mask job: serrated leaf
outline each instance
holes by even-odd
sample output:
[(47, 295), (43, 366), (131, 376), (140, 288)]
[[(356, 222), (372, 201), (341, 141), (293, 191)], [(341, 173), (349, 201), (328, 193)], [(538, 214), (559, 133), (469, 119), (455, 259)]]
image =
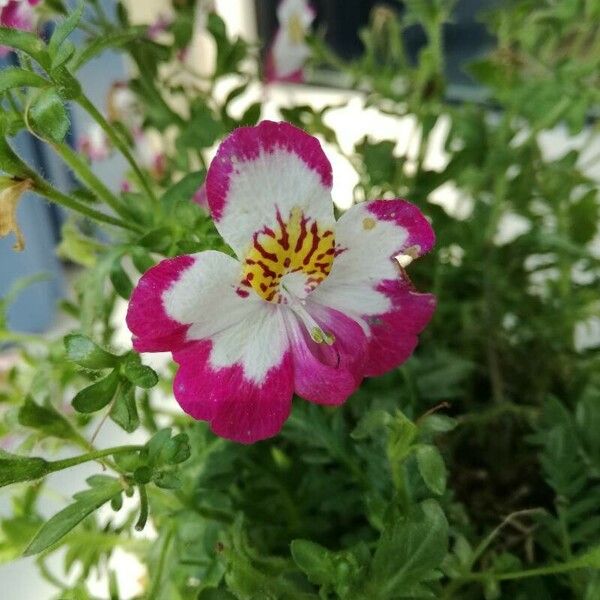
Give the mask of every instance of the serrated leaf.
[(24, 405), (19, 409), (18, 418), (19, 423), (24, 426), (40, 430), (47, 435), (63, 439), (77, 440), (79, 436), (69, 421), (52, 406), (41, 406), (37, 404), (30, 398), (26, 398)]
[(447, 552), (448, 542), (448, 523), (440, 506), (433, 499), (422, 503), (421, 507), (386, 527), (377, 545), (370, 571), (367, 593), (377, 589), (377, 595), (368, 597), (394, 597), (401, 593), (407, 596), (407, 590), (429, 579), (435, 570), (439, 567)]
[(43, 137), (55, 142), (62, 142), (69, 130), (70, 126), (70, 120), (66, 109), (62, 100), (55, 89), (50, 88), (43, 91), (36, 96), (30, 107), (28, 117), (30, 122), (35, 130)]
[(417, 463), (419, 471), (429, 489), (440, 496), (445, 491), (447, 475), (444, 460), (436, 447), (431, 445), (422, 445), (417, 448), (416, 453)]
[(72, 11), (68, 18), (58, 24), (53, 33), (48, 46), (48, 50), (50, 55), (53, 59), (61, 46), (66, 39), (74, 30), (77, 26), (83, 14), (84, 2), (80, 0), (76, 9)]
[(293, 560), (297, 565), (307, 576), (310, 582), (320, 585), (325, 585), (333, 582), (336, 578), (335, 565), (332, 554), (329, 550), (320, 545), (308, 540), (297, 539), (292, 541), (290, 547)]
[(45, 45), (41, 39), (35, 34), (17, 29), (0, 26), (0, 45), (6, 46), (23, 52), (37, 61), (44, 69), (48, 70), (50, 66), (50, 58)]
[(79, 412), (88, 414), (100, 410), (111, 402), (116, 392), (119, 382), (119, 374), (118, 370), (114, 370), (110, 374), (99, 381), (81, 390), (74, 398), (72, 403), (74, 408)]
[(154, 370), (149, 367), (142, 364), (139, 355), (131, 352), (122, 363), (121, 369), (123, 374), (130, 382), (139, 387), (146, 389), (154, 387), (158, 382), (158, 376)]
[(8, 67), (0, 70), (0, 95), (11, 89), (19, 87), (35, 87), (37, 88), (51, 86), (51, 82), (34, 72), (16, 67)]
[(14, 483), (38, 479), (46, 475), (49, 471), (49, 463), (44, 459), (37, 457), (27, 457), (16, 455), (0, 450), (0, 487)]
[(49, 519), (41, 528), (25, 550), (24, 556), (31, 556), (39, 553), (48, 548), (60, 540), (84, 519), (104, 504), (111, 500), (122, 489), (119, 480), (105, 476), (101, 478), (91, 478), (87, 480), (93, 487), (75, 495), (76, 501)]
[(140, 38), (146, 34), (147, 27), (141, 26), (125, 31), (120, 31), (101, 36), (93, 40), (88, 46), (84, 48), (71, 64), (71, 69), (74, 73), (85, 64), (106, 49), (117, 49), (126, 44)]
[(111, 419), (123, 429), (127, 432), (130, 433), (136, 430), (140, 423), (135, 398), (135, 391), (133, 385), (123, 383), (119, 388), (112, 407), (110, 414)]
[(64, 337), (64, 343), (68, 359), (85, 368), (92, 369), (100, 369), (115, 367), (119, 361), (119, 357), (104, 350), (87, 337), (80, 334), (70, 334)]

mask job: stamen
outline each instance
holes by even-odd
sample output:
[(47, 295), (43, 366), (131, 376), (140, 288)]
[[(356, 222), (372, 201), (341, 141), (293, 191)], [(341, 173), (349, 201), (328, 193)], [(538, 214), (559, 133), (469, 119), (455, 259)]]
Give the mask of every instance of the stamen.
[(328, 345), (333, 345), (335, 341), (335, 336), (332, 334), (323, 330), (305, 308), (302, 301), (297, 299), (291, 294), (287, 294), (288, 298), (288, 306), (293, 310), (303, 323), (309, 333), (311, 338), (315, 343), (320, 344), (324, 343)]
[(408, 248), (402, 253), (395, 256), (396, 260), (400, 266), (400, 267), (405, 268), (411, 264), (413, 260), (419, 257), (421, 249), (419, 245), (413, 245)]

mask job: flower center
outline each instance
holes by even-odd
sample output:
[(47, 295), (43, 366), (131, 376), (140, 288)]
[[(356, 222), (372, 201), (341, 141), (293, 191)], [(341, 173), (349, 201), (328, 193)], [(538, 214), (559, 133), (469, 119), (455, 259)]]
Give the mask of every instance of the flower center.
[[(307, 218), (299, 208), (293, 208), (286, 222), (277, 211), (278, 228), (276, 230), (266, 227), (254, 234), (253, 244), (246, 257), (244, 264), (242, 286), (253, 288), (263, 299), (275, 303), (288, 303), (288, 290), (294, 295), (304, 296), (317, 287), (329, 275), (335, 254), (335, 242), (332, 230), (320, 228), (316, 221)], [(241, 287), (238, 293), (245, 290)]]

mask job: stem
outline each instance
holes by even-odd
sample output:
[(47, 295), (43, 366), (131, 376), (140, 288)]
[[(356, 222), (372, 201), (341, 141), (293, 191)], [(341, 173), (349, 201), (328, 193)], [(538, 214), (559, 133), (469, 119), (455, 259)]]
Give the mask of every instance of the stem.
[(77, 177), (79, 181), (85, 185), (91, 190), (102, 200), (116, 212), (125, 218), (129, 216), (123, 208), (119, 200), (92, 171), (86, 161), (82, 159), (80, 155), (71, 149), (67, 144), (61, 143), (53, 143), (52, 146), (57, 153), (71, 169)]
[(152, 200), (157, 204), (158, 201), (146, 176), (140, 168), (130, 151), (127, 145), (116, 131), (88, 98), (82, 92), (77, 99), (79, 103), (102, 128), (114, 145), (123, 155), (135, 173), (141, 185)]
[(106, 224), (115, 226), (139, 233), (142, 231), (137, 225), (130, 224), (120, 219), (112, 217), (94, 209), (89, 207), (82, 203), (69, 197), (53, 187), (46, 181), (37, 174), (32, 174), (32, 178), (34, 182), (34, 189), (54, 202), (65, 207), (80, 213), (85, 216), (92, 219)]
[(105, 457), (135, 451), (141, 450), (142, 446), (130, 445), (123, 445), (101, 450), (97, 450), (81, 455), (61, 460), (48, 462), (48, 473), (59, 471), (81, 464), (99, 459)]
[(466, 576), (461, 579), (465, 581), (484, 581), (489, 579), (493, 579), (497, 581), (501, 581), (522, 579), (531, 577), (551, 575), (569, 572), (580, 569), (587, 568), (587, 565), (582, 564), (575, 562), (570, 562), (531, 569), (506, 573), (485, 572), (472, 574)]
[(151, 587), (147, 596), (147, 600), (154, 600), (157, 596), (160, 590), (160, 585), (163, 575), (164, 568), (166, 560), (166, 555), (170, 545), (171, 540), (173, 536), (173, 530), (170, 528), (165, 537), (161, 550), (155, 575), (152, 581)]

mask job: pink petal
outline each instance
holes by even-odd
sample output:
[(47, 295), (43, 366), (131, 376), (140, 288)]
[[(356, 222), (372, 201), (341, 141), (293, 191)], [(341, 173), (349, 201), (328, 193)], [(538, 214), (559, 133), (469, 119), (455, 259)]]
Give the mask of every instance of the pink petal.
[(15, 29), (30, 31), (33, 29), (33, 18), (34, 14), (31, 7), (34, 3), (19, 2), (12, 0), (2, 9), (0, 9), (0, 25)]
[(406, 251), (409, 261), (431, 250), (435, 240), (431, 226), (417, 207), (404, 200), (377, 200), (354, 206), (341, 217), (336, 226), (337, 253), (330, 276), (308, 297), (312, 300), (340, 311), (361, 324), (370, 341), (365, 375), (381, 374), (401, 364), (413, 351), (417, 343), (417, 335), (431, 318), (435, 305), (433, 296), (414, 292), (405, 272), (394, 258)]
[(273, 83), (277, 82), (286, 83), (305, 83), (304, 69), (300, 68), (287, 74), (283, 74), (276, 69), (272, 47), (266, 55), (264, 66), (264, 78), (266, 83)]
[(130, 299), (126, 320), (128, 327), (133, 334), (133, 344), (135, 349), (142, 352), (167, 351), (176, 349), (184, 343), (189, 324), (182, 323), (175, 320), (167, 314), (163, 300), (163, 295), (195, 262), (194, 257), (185, 255), (164, 260), (146, 272), (139, 281)]
[(367, 319), (370, 327), (370, 334), (368, 350), (368, 356), (365, 366), (365, 376), (377, 376), (385, 373), (406, 361), (410, 356), (418, 344), (418, 335), (425, 327), (433, 315), (436, 305), (435, 295), (414, 292), (405, 281), (398, 280), (394, 281), (389, 280), (379, 285), (379, 290), (389, 296), (393, 304), (393, 309), (381, 315)]
[(298, 396), (312, 402), (329, 405), (340, 405), (358, 388), (362, 380), (364, 362), (366, 358), (367, 340), (361, 328), (356, 322), (337, 311), (314, 304), (307, 305), (307, 309), (323, 331), (334, 336), (336, 341), (331, 345), (324, 343), (317, 344), (311, 338), (305, 325), (298, 320), (291, 312), (287, 314), (286, 324), (292, 347), (294, 363), (294, 380), (295, 390)]
[(278, 228), (278, 217), (287, 220), (294, 208), (324, 228), (331, 228), (334, 223), (331, 197), (332, 175), (331, 166), (317, 139), (290, 124), (264, 121), (255, 127), (243, 127), (236, 130), (223, 141), (208, 171), (206, 182), (209, 207), (218, 230), (241, 259), (251, 245), (253, 234), (266, 228), (274, 229)]
[(290, 413), (293, 390), (293, 375), (290, 352), (286, 352), (280, 359), (280, 363), (271, 368), (260, 383), (247, 378), (241, 365), (237, 364), (227, 367), (215, 367), (210, 364), (211, 341), (192, 343), (174, 354), (174, 359), (180, 366), (174, 385), (175, 396), (184, 411), (194, 418), (209, 421), (214, 433), (225, 438), (245, 444), (249, 444), (275, 435), (279, 432)]

